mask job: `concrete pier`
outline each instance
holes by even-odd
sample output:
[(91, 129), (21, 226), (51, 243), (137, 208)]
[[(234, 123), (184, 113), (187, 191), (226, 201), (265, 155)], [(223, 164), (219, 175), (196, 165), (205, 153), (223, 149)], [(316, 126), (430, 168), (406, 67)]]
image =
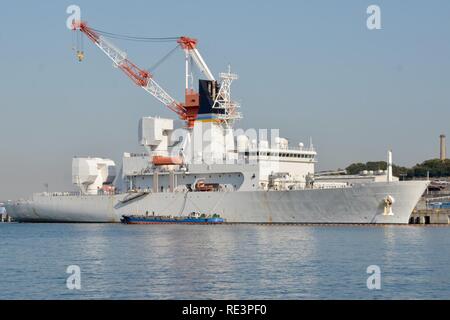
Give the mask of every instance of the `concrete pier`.
[(450, 224), (450, 209), (420, 209), (418, 210), (414, 210), (411, 216), (410, 220), (410, 224)]

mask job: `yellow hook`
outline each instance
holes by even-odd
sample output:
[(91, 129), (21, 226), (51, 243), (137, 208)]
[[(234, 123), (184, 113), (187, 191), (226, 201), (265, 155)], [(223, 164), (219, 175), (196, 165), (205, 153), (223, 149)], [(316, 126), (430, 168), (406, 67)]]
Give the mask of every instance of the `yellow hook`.
[(77, 57), (80, 63), (84, 58), (84, 52), (82, 51), (77, 51)]

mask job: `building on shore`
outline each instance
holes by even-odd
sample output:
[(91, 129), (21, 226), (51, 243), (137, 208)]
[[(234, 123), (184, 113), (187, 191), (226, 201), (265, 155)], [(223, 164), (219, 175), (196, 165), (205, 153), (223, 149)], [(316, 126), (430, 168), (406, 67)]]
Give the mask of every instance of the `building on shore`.
[(3, 207), (3, 203), (0, 203), (0, 222), (10, 222), (11, 220), (11, 219), (8, 215), (4, 206)]
[(412, 224), (450, 224), (450, 181), (446, 178), (441, 178), (438, 180), (431, 181), (431, 182), (426, 192), (415, 208), (411, 215), (409, 223)]

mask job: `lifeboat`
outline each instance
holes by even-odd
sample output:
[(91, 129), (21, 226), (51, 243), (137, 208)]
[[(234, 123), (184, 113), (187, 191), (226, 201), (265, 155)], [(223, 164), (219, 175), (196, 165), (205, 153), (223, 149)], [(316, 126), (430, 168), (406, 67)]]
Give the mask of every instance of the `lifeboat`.
[(179, 165), (183, 164), (183, 161), (181, 157), (177, 157), (161, 156), (153, 156), (153, 164), (158, 166), (159, 165)]

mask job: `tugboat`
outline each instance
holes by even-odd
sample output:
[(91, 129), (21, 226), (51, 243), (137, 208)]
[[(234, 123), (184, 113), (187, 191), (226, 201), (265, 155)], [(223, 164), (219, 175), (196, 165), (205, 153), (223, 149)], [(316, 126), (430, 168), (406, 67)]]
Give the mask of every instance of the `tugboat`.
[(226, 221), (217, 214), (209, 215), (201, 214), (196, 212), (192, 212), (187, 216), (172, 216), (150, 215), (123, 215), (121, 221), (122, 223), (129, 224), (220, 224)]

